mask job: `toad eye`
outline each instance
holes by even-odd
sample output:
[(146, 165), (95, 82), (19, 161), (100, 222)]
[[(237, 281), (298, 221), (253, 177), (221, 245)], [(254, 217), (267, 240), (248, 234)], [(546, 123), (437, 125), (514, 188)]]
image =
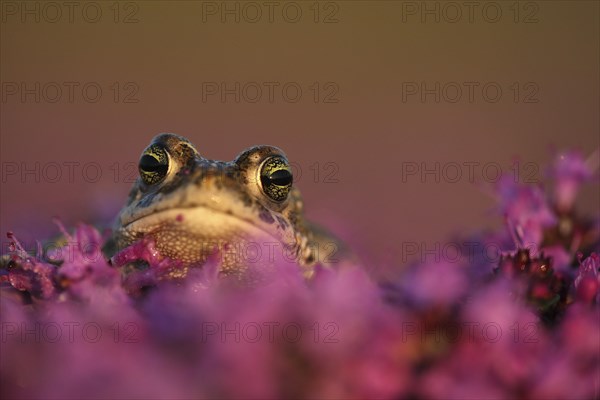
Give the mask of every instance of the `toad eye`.
[(271, 199), (278, 202), (284, 201), (287, 197), (291, 189), (293, 181), (293, 176), (290, 167), (285, 158), (278, 156), (274, 156), (263, 162), (260, 172), (260, 179), (262, 191)]
[(143, 182), (148, 185), (153, 185), (163, 180), (168, 173), (169, 165), (169, 156), (166, 150), (161, 145), (153, 144), (144, 151), (139, 162), (139, 170), (140, 176)]

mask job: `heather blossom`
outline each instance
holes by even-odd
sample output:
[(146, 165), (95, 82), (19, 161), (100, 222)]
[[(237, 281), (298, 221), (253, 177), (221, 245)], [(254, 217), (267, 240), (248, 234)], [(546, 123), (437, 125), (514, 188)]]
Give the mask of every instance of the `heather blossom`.
[(594, 174), (591, 162), (586, 162), (580, 152), (576, 151), (570, 151), (557, 154), (554, 162), (547, 171), (547, 175), (554, 180), (554, 199), (557, 209), (562, 212), (566, 212), (572, 209), (579, 189), (582, 183), (589, 181), (593, 178)]
[(499, 208), (501, 213), (505, 215), (509, 224), (514, 231), (520, 246), (525, 247), (541, 243), (545, 229), (556, 224), (557, 219), (547, 200), (541, 187), (534, 185), (527, 185), (516, 183), (512, 177), (508, 176), (503, 176), (499, 181), (497, 187), (498, 197), (500, 201)]
[(582, 261), (580, 260), (580, 265), (578, 274), (574, 281), (574, 286), (576, 293), (576, 298), (586, 303), (591, 303), (595, 301), (596, 304), (600, 304), (600, 256), (594, 252), (591, 256)]
[[(563, 206), (572, 207), (573, 184), (559, 184), (553, 198), (547, 198), (539, 186), (519, 185), (505, 179), (498, 184), (499, 217), (507, 219), (507, 231), (470, 235), (460, 260), (399, 265), (400, 273), (385, 281), (375, 281), (362, 266), (346, 266), (336, 271), (320, 266), (308, 281), (289, 263), (278, 264), (271, 278), (258, 287), (239, 287), (219, 277), (219, 253), (213, 254), (201, 268), (192, 269), (185, 278), (169, 279), (180, 264), (159, 254), (150, 238), (140, 240), (107, 260), (102, 251), (108, 237), (89, 225), (79, 224), (71, 233), (59, 223), (61, 238), (45, 255), (40, 244), (37, 254), (28, 254), (12, 232), (10, 252), (0, 260), (0, 320), (1, 326), (0, 389), (3, 398), (442, 398), (465, 399), (498, 398), (596, 398), (600, 395), (599, 242), (597, 226), (586, 217), (560, 214)], [(555, 161), (553, 179), (584, 181), (588, 177), (578, 155)], [(556, 231), (560, 218), (568, 218), (573, 228), (568, 233)], [(472, 252), (473, 248), (499, 249), (499, 254)]]

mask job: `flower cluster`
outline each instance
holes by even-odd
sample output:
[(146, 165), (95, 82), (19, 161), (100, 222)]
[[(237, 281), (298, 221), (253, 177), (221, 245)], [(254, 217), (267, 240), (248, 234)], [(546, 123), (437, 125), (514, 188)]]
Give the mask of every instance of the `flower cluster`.
[[(258, 287), (232, 287), (218, 277), (218, 258), (210, 258), (202, 269), (192, 269), (184, 279), (165, 279), (179, 264), (160, 255), (149, 238), (136, 243), (108, 260), (101, 251), (107, 240), (93, 227), (79, 224), (72, 235), (60, 225), (63, 246), (30, 256), (12, 233), (10, 252), (0, 260), (0, 316), (1, 330), (0, 387), (2, 398), (247, 398), (433, 398), (456, 399), (508, 398), (598, 398), (600, 394), (600, 245), (598, 221), (578, 216), (573, 209), (578, 185), (595, 177), (578, 153), (559, 155), (550, 171), (550, 180), (556, 184), (554, 194), (547, 196), (541, 187), (522, 186), (503, 179), (497, 186), (500, 214), (507, 221), (508, 231), (479, 234), (473, 241), (502, 243), (504, 249), (498, 260), (479, 258), (454, 263), (444, 262), (407, 265), (396, 278), (377, 282), (358, 266), (348, 266), (336, 272), (318, 265), (314, 277), (307, 282), (296, 269), (278, 268), (269, 282)], [(132, 262), (145, 268), (128, 269)]]

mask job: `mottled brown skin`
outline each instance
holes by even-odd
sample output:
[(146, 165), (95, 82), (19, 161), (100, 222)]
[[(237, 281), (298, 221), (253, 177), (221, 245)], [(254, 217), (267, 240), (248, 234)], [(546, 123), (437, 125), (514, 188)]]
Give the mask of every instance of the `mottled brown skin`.
[[(287, 163), (285, 155), (280, 149), (270, 146), (258, 146), (246, 149), (232, 163), (204, 159), (187, 139), (173, 134), (161, 134), (154, 138), (150, 145), (157, 145), (168, 152), (169, 164), (167, 175), (159, 182), (148, 185), (140, 176), (133, 186), (126, 204), (118, 216), (114, 231), (114, 238), (117, 248), (121, 249), (146, 236), (152, 236), (161, 255), (180, 261), (183, 266), (173, 276), (185, 276), (190, 267), (201, 267), (211, 253), (218, 249), (220, 256), (220, 274), (248, 280), (248, 273), (254, 273), (249, 264), (269, 269), (277, 265), (268, 251), (271, 247), (276, 255), (285, 252), (288, 261), (293, 257), (306, 277), (310, 277), (317, 262), (327, 264), (331, 248), (336, 249), (339, 242), (320, 230), (316, 230), (304, 220), (302, 199), (297, 188), (292, 187), (283, 201), (275, 201), (267, 195), (260, 178), (261, 167), (267, 164), (266, 160), (274, 157)], [(241, 251), (250, 251), (257, 246), (261, 246), (262, 256), (258, 257), (247, 256)], [(318, 251), (324, 247), (329, 248), (329, 252)]]

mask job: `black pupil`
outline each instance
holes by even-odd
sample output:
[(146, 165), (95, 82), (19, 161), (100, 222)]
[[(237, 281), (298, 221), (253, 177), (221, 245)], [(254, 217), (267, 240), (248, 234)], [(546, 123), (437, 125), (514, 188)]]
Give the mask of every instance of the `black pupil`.
[(164, 164), (159, 163), (155, 158), (149, 155), (145, 155), (140, 158), (139, 168), (147, 172), (151, 172), (166, 173), (168, 166)]
[(279, 170), (272, 173), (269, 177), (269, 182), (278, 186), (287, 186), (291, 184), (293, 179), (292, 174), (287, 170)]

